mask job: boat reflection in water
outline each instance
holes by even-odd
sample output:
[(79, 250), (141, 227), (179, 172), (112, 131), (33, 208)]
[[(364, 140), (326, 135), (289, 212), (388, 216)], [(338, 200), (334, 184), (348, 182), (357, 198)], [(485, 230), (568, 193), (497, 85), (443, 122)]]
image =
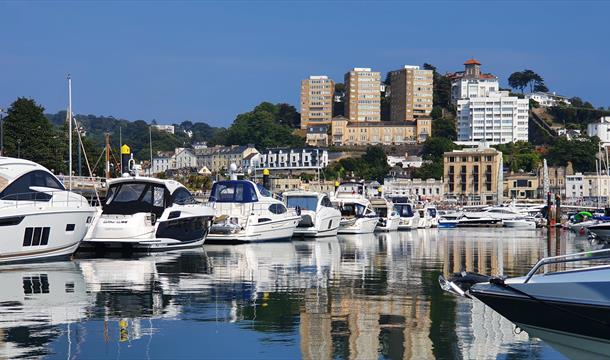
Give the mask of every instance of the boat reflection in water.
[[(556, 358), (560, 355), (540, 341), (522, 333), (515, 336), (511, 324), (481, 304), (444, 295), (437, 285), (438, 275), (467, 269), (493, 275), (521, 273), (547, 251), (574, 251), (577, 243), (566, 237), (552, 243), (544, 240), (543, 233), (519, 234), (503, 229), (456, 229), (447, 233), (426, 229), (407, 232), (349, 235), (306, 241), (228, 245), (205, 245), (203, 250), (189, 250), (132, 258), (79, 259), (45, 268), (0, 268), (0, 281), (4, 286), (0, 323), (3, 330), (0, 357), (50, 353), (57, 357), (189, 358), (337, 358), (346, 359), (490, 358), (503, 357)], [(24, 294), (24, 280), (47, 273), (49, 296)]]

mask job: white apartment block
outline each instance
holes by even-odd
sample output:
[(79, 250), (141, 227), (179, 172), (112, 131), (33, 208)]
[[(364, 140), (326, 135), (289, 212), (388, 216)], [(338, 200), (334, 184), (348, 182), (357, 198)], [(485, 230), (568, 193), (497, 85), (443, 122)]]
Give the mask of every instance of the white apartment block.
[(319, 170), (329, 165), (328, 151), (316, 148), (278, 148), (276, 149), (268, 149), (255, 156), (245, 160), (243, 166), (246, 168), (251, 167), (258, 171), (263, 169), (276, 170), (292, 170), (296, 171), (311, 170)]
[(380, 108), (381, 96), (381, 77), (380, 72), (375, 72), (368, 68), (353, 68), (350, 72), (346, 73), (344, 78), (346, 91), (345, 96), (345, 115), (350, 121), (369, 122), (377, 122), (381, 120)]
[(175, 130), (174, 126), (172, 125), (152, 125), (152, 127), (162, 132), (164, 132), (174, 134)]
[(610, 116), (600, 118), (598, 122), (588, 124), (587, 129), (587, 135), (591, 137), (596, 135), (600, 140), (602, 146), (610, 146)]
[(429, 179), (425, 180), (419, 179), (405, 179), (399, 178), (395, 179), (387, 178), (384, 180), (383, 191), (384, 195), (390, 197), (408, 197), (418, 200), (443, 201), (444, 189), (444, 185), (443, 180)]
[(309, 78), (301, 81), (301, 128), (305, 129), (308, 125), (325, 124), (330, 124), (332, 117), (334, 94), (334, 89), (335, 85), (333, 80), (329, 79), (328, 76), (310, 76)]
[(584, 204), (595, 204), (598, 202), (605, 205), (608, 201), (610, 193), (610, 176), (603, 174), (587, 174), (577, 173), (573, 175), (566, 176), (566, 191), (565, 195), (566, 199), (569, 203)]
[(488, 97), (474, 97), (467, 99), (458, 100), (457, 107), (458, 143), (469, 145), (484, 143), (488, 145), (493, 145), (519, 141), (528, 141), (528, 122), (529, 100), (510, 96), (507, 91), (490, 93)]

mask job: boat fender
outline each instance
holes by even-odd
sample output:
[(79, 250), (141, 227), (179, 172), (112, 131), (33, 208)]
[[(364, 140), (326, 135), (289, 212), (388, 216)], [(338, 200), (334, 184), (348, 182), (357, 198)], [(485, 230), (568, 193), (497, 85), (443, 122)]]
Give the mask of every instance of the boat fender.
[(155, 213), (151, 213), (150, 216), (151, 214), (151, 225), (155, 226), (153, 225), (155, 225), (157, 221), (157, 217)]
[(295, 209), (297, 215), (300, 216), (301, 216), (301, 208), (300, 206), (296, 206)]

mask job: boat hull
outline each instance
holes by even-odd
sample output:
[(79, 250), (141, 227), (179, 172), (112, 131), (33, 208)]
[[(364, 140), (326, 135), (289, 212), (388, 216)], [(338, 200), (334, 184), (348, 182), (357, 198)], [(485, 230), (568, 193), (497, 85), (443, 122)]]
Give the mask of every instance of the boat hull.
[(495, 284), (484, 283), (473, 286), (470, 290), (470, 294), (478, 299), (512, 322), (523, 328), (534, 328), (563, 333), (570, 336), (579, 336), (602, 342), (610, 342), (610, 333), (607, 328), (610, 323), (610, 306), (601, 303), (597, 304), (589, 303), (561, 301), (543, 297), (538, 295), (533, 298)]
[(220, 233), (210, 232), (207, 237), (206, 242), (218, 244), (225, 243), (244, 243), (270, 241), (288, 240), (293, 236), (298, 224), (300, 220), (300, 216), (293, 216), (260, 223), (249, 224), (245, 228), (235, 232), (227, 233)]
[(373, 233), (380, 218), (376, 217), (364, 217), (362, 218), (357, 218), (353, 223), (348, 225), (343, 222), (340, 226), (338, 230), (338, 234), (362, 234)]
[(385, 232), (394, 231), (398, 230), (400, 220), (399, 216), (394, 218), (386, 218), (385, 221), (385, 225), (380, 225), (378, 224), (375, 229), (376, 231), (380, 231)]
[[(76, 250), (87, 232), (91, 220), (95, 213), (94, 209), (49, 208), (35, 213), (23, 213), (22, 209), (14, 214), (4, 213), (0, 220), (8, 222), (14, 221), (14, 225), (3, 225), (0, 229), (0, 264), (15, 263), (38, 262), (69, 258)], [(14, 219), (22, 218), (18, 223)]]

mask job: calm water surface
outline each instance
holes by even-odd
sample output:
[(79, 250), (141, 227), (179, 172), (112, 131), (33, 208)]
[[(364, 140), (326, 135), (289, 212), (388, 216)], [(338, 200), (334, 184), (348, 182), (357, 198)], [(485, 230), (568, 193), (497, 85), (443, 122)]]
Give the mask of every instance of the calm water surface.
[(226, 246), (205, 244), (204, 249), (130, 258), (80, 258), (74, 261), (47, 264), (0, 267), (0, 357), (97, 358), (127, 359), (136, 358), (358, 359), (488, 358), (515, 359), (562, 358), (560, 354), (540, 340), (523, 333), (515, 334), (513, 325), (479, 302), (450, 296), (439, 289), (437, 277), (463, 269), (494, 275), (523, 275), (542, 256), (589, 249), (598, 246), (564, 233), (547, 237), (547, 230), (467, 229), (432, 229), (365, 236), (343, 236), (316, 241), (300, 241)]

